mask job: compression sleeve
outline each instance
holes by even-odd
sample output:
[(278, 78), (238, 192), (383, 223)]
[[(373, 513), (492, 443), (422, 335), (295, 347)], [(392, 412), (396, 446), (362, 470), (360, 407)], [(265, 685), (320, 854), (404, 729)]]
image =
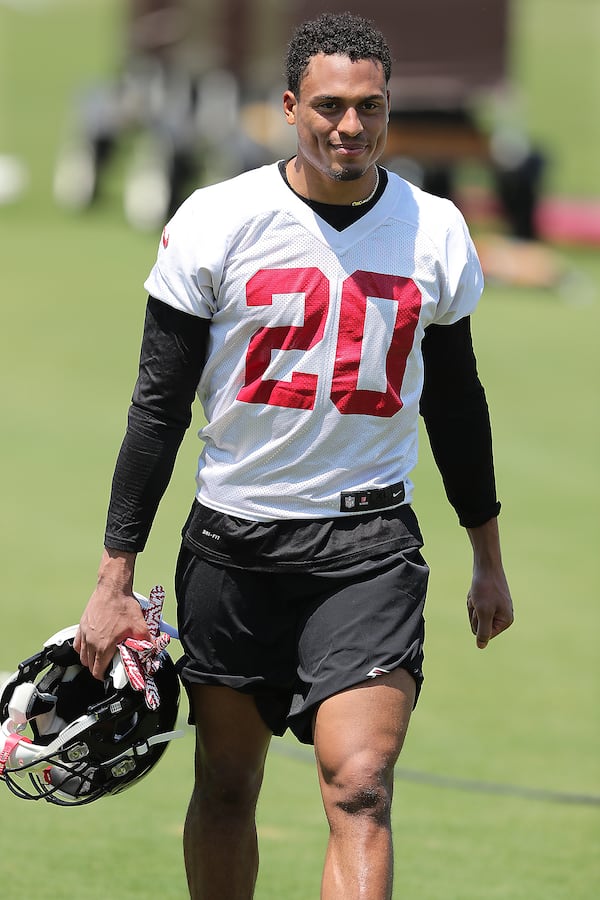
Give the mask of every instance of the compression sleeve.
[(500, 509), (496, 494), (489, 412), (483, 386), (479, 379), (472, 342), (469, 316), (449, 326), (433, 325), (427, 327), (422, 345), (425, 373), (421, 409), (435, 461), (441, 474), (447, 496), (458, 516), (460, 524), (466, 527), (477, 527), (497, 515)]
[(177, 453), (192, 416), (192, 404), (205, 361), (209, 326), (209, 321), (175, 309), (150, 296), (147, 305), (141, 349), (139, 371), (128, 415), (127, 429), (119, 452), (113, 477), (105, 536), (105, 547), (138, 553), (144, 549), (158, 506), (171, 477)]

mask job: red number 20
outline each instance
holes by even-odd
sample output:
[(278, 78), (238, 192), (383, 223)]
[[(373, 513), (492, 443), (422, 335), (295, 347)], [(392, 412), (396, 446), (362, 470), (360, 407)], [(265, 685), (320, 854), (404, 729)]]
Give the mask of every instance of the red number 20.
[[(402, 408), (401, 391), (408, 356), (412, 347), (421, 305), (421, 295), (413, 281), (404, 277), (360, 271), (356, 271), (343, 282), (336, 354), (330, 396), (340, 413), (391, 417)], [(309, 350), (322, 339), (329, 308), (329, 281), (318, 268), (293, 268), (289, 269), (260, 270), (249, 280), (246, 291), (247, 306), (271, 306), (275, 294), (304, 294), (304, 324), (300, 326), (285, 325), (259, 328), (250, 340), (246, 358), (245, 383), (237, 395), (240, 401), (311, 410), (314, 405), (319, 375), (294, 371), (289, 382), (263, 378), (271, 359), (272, 350)], [(384, 361), (387, 385), (385, 392), (358, 388), (358, 384), (368, 297), (396, 302), (396, 314), (391, 342)]]

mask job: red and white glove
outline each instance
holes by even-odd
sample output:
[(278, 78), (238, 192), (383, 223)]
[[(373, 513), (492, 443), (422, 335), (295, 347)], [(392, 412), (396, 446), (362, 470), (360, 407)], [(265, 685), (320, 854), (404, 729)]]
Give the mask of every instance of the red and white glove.
[(135, 691), (144, 691), (146, 705), (153, 710), (157, 709), (160, 703), (160, 696), (153, 676), (161, 666), (160, 654), (170, 642), (170, 635), (160, 631), (161, 616), (165, 595), (163, 586), (157, 585), (151, 590), (147, 604), (143, 606), (143, 614), (152, 637), (150, 641), (128, 638), (117, 646), (129, 682)]

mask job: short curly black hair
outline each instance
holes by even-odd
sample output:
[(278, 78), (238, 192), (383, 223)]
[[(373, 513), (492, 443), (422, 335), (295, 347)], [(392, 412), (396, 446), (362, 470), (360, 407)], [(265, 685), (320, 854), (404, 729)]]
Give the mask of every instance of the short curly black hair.
[(349, 12), (335, 13), (325, 12), (315, 19), (303, 23), (296, 28), (288, 45), (285, 68), (288, 89), (297, 95), (304, 72), (311, 58), (320, 53), (327, 55), (339, 54), (347, 56), (353, 61), (365, 59), (375, 59), (382, 63), (387, 84), (391, 74), (391, 54), (385, 38), (372, 21)]

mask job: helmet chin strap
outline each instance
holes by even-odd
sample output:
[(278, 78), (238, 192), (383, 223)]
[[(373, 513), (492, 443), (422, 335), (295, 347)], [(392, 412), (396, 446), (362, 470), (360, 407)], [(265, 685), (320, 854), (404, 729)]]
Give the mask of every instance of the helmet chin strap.
[(115, 757), (102, 763), (104, 767), (111, 767), (119, 761), (125, 758), (143, 755), (149, 751), (151, 747), (163, 743), (167, 743), (174, 739), (184, 737), (184, 730), (174, 730), (176, 731), (164, 732), (155, 734), (121, 752)]
[(15, 749), (23, 742), (30, 743), (29, 739), (21, 736), (14, 731), (5, 737), (0, 735), (0, 777), (2, 777), (9, 764), (11, 756), (14, 755)]
[[(53, 755), (63, 750), (65, 744), (93, 725), (98, 721), (98, 715), (85, 715), (76, 720), (65, 728), (51, 743), (45, 746), (36, 745), (26, 736), (19, 734), (18, 728), (23, 726), (8, 720), (0, 726), (0, 777), (5, 770), (31, 772), (42, 770), (47, 767)], [(104, 764), (107, 766), (114, 765), (116, 761), (128, 756), (144, 755), (154, 745), (165, 743), (184, 736), (184, 731), (176, 730), (152, 735), (139, 744), (129, 748)]]
[(0, 726), (0, 759), (4, 759), (4, 764), (0, 766), (0, 776), (5, 770), (18, 771), (35, 771), (44, 769), (48, 764), (49, 758), (62, 749), (65, 743), (90, 727), (98, 720), (96, 715), (85, 715), (76, 720), (65, 728), (50, 744), (42, 746), (34, 744), (28, 737), (19, 734), (18, 730), (19, 726), (9, 719)]

